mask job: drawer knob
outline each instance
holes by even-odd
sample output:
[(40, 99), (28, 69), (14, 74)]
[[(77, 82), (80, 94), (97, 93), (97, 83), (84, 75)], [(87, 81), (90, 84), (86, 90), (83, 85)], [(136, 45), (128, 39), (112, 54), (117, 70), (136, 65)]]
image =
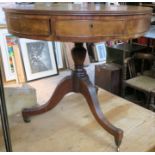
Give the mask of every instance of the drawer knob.
[(93, 28), (93, 24), (89, 24), (89, 27), (92, 28)]

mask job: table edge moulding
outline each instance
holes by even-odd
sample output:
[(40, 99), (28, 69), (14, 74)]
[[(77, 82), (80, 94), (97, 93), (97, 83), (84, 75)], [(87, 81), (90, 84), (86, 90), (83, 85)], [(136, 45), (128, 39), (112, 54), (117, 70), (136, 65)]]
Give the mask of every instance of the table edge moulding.
[(43, 3), (28, 6), (24, 5), (14, 5), (4, 8), (7, 24), (8, 31), (16, 36), (25, 38), (43, 40), (52, 41), (56, 41), (75, 42), (75, 47), (71, 51), (72, 57), (75, 64), (75, 68), (71, 75), (64, 78), (56, 88), (53, 94), (47, 103), (41, 106), (28, 109), (24, 109), (22, 112), (24, 121), (26, 122), (30, 121), (30, 116), (31, 116), (43, 113), (55, 107), (64, 96), (66, 94), (70, 92), (74, 92), (81, 93), (85, 97), (90, 109), (98, 123), (108, 132), (113, 135), (118, 151), (122, 141), (123, 135), (123, 131), (120, 129), (112, 125), (106, 118), (102, 112), (98, 103), (96, 87), (91, 83), (85, 70), (83, 67), (83, 63), (86, 55), (86, 50), (83, 46), (83, 42), (98, 42), (118, 39), (123, 40), (135, 38), (143, 36), (145, 32), (149, 29), (152, 13), (152, 9), (147, 7), (133, 6), (105, 6), (102, 4), (97, 4), (91, 3), (82, 5), (78, 4), (62, 3), (47, 5)]

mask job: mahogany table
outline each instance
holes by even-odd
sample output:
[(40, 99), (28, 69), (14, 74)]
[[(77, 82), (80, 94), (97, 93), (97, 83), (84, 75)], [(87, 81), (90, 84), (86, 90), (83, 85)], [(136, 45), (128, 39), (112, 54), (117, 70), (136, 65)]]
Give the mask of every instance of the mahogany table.
[(31, 6), (23, 5), (16, 5), (5, 8), (4, 9), (7, 21), (8, 31), (13, 34), (19, 37), (43, 40), (52, 41), (62, 41), (75, 42), (75, 47), (71, 51), (72, 57), (74, 61), (75, 65), (75, 70), (73, 71), (71, 76), (68, 76), (62, 80), (55, 90), (54, 93), (46, 104), (40, 106), (22, 110), (23, 119), (26, 122), (30, 121), (29, 117), (35, 115), (43, 113), (55, 107), (64, 96), (66, 94), (70, 92), (74, 92), (83, 94), (89, 106), (91, 111), (99, 124), (109, 133), (114, 136), (115, 141), (118, 151), (123, 137), (123, 131), (120, 129), (114, 126), (109, 122), (101, 111), (97, 97), (96, 88), (92, 84), (89, 79), (84, 68), (83, 69), (83, 64), (86, 54), (86, 50), (83, 46), (83, 42), (96, 42), (120, 39), (127, 39), (136, 38), (142, 36), (149, 29), (152, 11), (152, 9), (147, 7), (121, 6), (105, 6), (101, 4), (88, 4), (84, 3), (84, 5), (78, 4), (61, 3), (48, 5), (41, 3), (40, 4), (30, 5)]

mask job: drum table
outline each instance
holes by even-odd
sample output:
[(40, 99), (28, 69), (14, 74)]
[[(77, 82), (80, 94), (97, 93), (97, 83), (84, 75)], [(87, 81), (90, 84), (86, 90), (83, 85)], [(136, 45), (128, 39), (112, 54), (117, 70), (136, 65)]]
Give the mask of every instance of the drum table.
[(71, 76), (68, 76), (62, 80), (56, 88), (53, 94), (47, 103), (41, 106), (22, 110), (23, 119), (26, 123), (30, 121), (29, 117), (35, 115), (40, 114), (46, 112), (55, 107), (64, 96), (66, 93), (72, 92), (81, 93), (85, 97), (90, 109), (98, 123), (108, 132), (113, 135), (118, 151), (123, 137), (123, 131), (120, 129), (114, 126), (109, 122), (101, 111), (97, 97), (96, 88), (90, 81), (83, 66), (86, 54), (86, 50), (83, 46), (83, 42), (96, 42), (114, 40), (123, 40), (140, 37), (149, 29), (152, 13), (152, 9), (147, 7), (133, 6), (104, 6), (103, 4), (85, 3), (81, 4), (63, 3), (52, 4), (42, 3), (38, 3), (31, 5), (12, 5), (4, 8), (5, 13), (7, 22), (8, 31), (16, 36), (25, 38), (43, 40), (51, 41), (74, 42), (75, 46), (71, 51), (72, 57), (75, 64), (75, 70), (73, 71)]

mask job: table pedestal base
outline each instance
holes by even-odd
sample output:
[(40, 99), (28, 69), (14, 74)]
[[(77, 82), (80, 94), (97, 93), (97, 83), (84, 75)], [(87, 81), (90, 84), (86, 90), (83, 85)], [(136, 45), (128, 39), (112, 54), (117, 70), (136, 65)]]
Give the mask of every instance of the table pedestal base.
[(96, 87), (92, 85), (84, 68), (83, 67), (83, 63), (85, 59), (86, 53), (86, 51), (82, 43), (75, 43), (75, 47), (72, 50), (72, 55), (75, 65), (75, 70), (73, 71), (71, 76), (68, 76), (62, 80), (56, 88), (52, 96), (47, 103), (41, 106), (27, 109), (24, 109), (22, 112), (23, 118), (25, 122), (29, 122), (30, 121), (29, 117), (35, 115), (43, 113), (48, 111), (56, 106), (59, 102), (66, 94), (70, 92), (74, 92), (81, 93), (85, 97), (90, 109), (98, 123), (108, 132), (112, 135), (114, 136), (115, 142), (117, 146), (117, 150), (118, 150), (122, 140), (123, 136), (123, 132), (121, 129), (117, 128), (110, 123), (103, 114), (99, 105), (96, 92)]

